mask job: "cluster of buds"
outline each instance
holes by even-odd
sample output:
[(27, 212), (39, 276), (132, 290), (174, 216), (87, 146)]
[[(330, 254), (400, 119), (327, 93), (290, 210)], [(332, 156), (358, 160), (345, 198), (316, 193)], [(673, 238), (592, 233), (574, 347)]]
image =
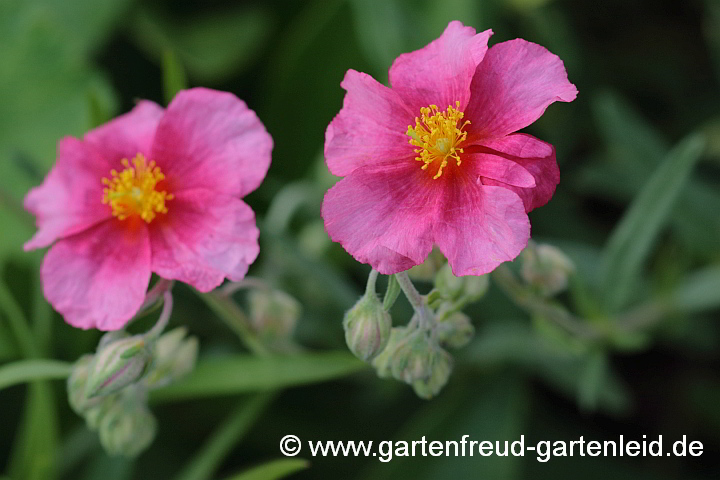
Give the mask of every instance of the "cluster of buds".
[[(419, 397), (429, 399), (438, 394), (448, 381), (453, 367), (453, 358), (447, 350), (461, 348), (471, 341), (474, 335), (474, 328), (468, 316), (460, 311), (463, 307), (481, 298), (488, 289), (488, 277), (455, 277), (447, 264), (439, 265), (435, 257), (429, 259), (431, 265), (420, 271), (425, 277), (432, 271), (435, 288), (426, 296), (421, 296), (414, 288), (407, 274), (402, 273), (390, 277), (388, 290), (382, 303), (375, 292), (376, 271), (371, 272), (365, 294), (345, 315), (344, 323), (346, 343), (355, 356), (372, 364), (381, 378), (393, 378), (411, 385)], [(392, 327), (392, 320), (389, 311), (399, 291), (403, 291), (416, 312), (407, 325), (402, 327)]]
[(441, 347), (430, 331), (418, 328), (412, 320), (408, 326), (392, 328), (387, 346), (371, 363), (381, 378), (393, 378), (411, 385), (418, 396), (422, 398), (429, 399), (438, 394), (448, 381), (453, 365), (453, 360), (451, 355)]
[(67, 383), (69, 402), (73, 410), (84, 418), (89, 428), (98, 432), (101, 443), (108, 454), (134, 457), (147, 448), (155, 437), (156, 421), (147, 404), (148, 391), (168, 384), (190, 372), (194, 367), (198, 349), (197, 338), (188, 337), (185, 328), (178, 328), (157, 338), (149, 335), (130, 335), (123, 331), (111, 332), (102, 336), (95, 355), (85, 355), (76, 362)]

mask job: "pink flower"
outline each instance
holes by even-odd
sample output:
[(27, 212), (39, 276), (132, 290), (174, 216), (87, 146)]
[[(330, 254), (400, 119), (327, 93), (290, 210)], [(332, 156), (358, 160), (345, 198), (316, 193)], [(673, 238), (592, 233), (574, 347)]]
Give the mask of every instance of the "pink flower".
[(455, 275), (481, 275), (518, 256), (530, 237), (529, 211), (548, 202), (560, 178), (553, 146), (528, 135), (514, 132), (533, 123), (553, 101), (574, 101), (578, 91), (568, 80), (562, 61), (539, 45), (518, 39), (486, 47), (492, 30), (478, 33), (456, 21), (450, 23), (442, 35), (421, 50), (399, 56), (389, 70), (390, 89), (365, 74), (349, 69), (341, 85), (347, 91), (342, 109), (326, 129), (325, 158), (330, 172), (344, 178), (327, 192), (321, 211), (331, 240), (338, 242), (356, 259), (385, 274), (401, 272), (423, 262), (435, 244), (447, 258)]
[(59, 142), (57, 161), (41, 186), (30, 191), (25, 199), (25, 208), (36, 216), (38, 231), (24, 248), (30, 250), (52, 245), (43, 260), (41, 275), (45, 296), (70, 325), (86, 329), (116, 330), (122, 328), (142, 306), (152, 273), (191, 284), (199, 290), (210, 291), (226, 279), (241, 280), (259, 253), (258, 232), (253, 211), (240, 199), (259, 186), (269, 168), (273, 143), (271, 138), (253, 111), (232, 94), (200, 88), (180, 92), (165, 110), (153, 102), (142, 101), (131, 111), (86, 134), (82, 140), (66, 136)]

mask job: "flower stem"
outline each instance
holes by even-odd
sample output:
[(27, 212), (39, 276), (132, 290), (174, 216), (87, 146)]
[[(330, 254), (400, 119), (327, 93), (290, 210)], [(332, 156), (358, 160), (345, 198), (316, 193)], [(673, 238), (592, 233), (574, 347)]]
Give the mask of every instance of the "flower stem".
[(163, 293), (163, 308), (159, 318), (155, 325), (144, 335), (148, 340), (153, 341), (157, 339), (162, 333), (168, 324), (173, 308), (173, 297), (169, 290)]
[(514, 303), (527, 312), (541, 316), (553, 322), (571, 334), (577, 337), (589, 340), (597, 340), (602, 337), (602, 333), (584, 321), (576, 317), (560, 306), (549, 303), (544, 299), (538, 298), (521, 285), (511, 270), (507, 266), (501, 265), (492, 272), (492, 279)]
[(370, 291), (371, 293), (376, 295), (376, 283), (379, 273), (379, 272), (373, 269), (372, 269), (368, 277), (367, 283), (366, 286), (366, 296)]
[(422, 296), (417, 290), (406, 272), (402, 272), (394, 274), (403, 292), (416, 313), (419, 320), (419, 327), (428, 330), (434, 325), (435, 321), (433, 316), (426, 304)]
[(147, 294), (144, 302), (136, 316), (139, 316), (144, 310), (149, 308), (162, 296), (167, 292), (171, 290), (174, 284), (172, 280), (161, 278), (156, 283), (150, 290)]

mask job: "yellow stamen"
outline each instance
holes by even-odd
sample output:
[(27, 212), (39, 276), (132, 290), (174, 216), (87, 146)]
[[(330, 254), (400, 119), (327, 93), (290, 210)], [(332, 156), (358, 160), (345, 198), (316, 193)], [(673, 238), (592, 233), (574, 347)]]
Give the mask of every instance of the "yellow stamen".
[(440, 111), (436, 105), (421, 108), (421, 117), (415, 117), (416, 127), (409, 126), (406, 134), (411, 137), (409, 143), (418, 148), (413, 151), (420, 155), (414, 159), (423, 162), (422, 169), (427, 170), (430, 165), (440, 159), (440, 164), (436, 174), (431, 178), (436, 179), (442, 175), (444, 169), (448, 164), (448, 158), (454, 158), (458, 167), (461, 163), (460, 154), (465, 151), (457, 146), (466, 139), (468, 133), (462, 130), (471, 122), (466, 121), (460, 125), (460, 122), (464, 116), (463, 112), (459, 111), (460, 102), (456, 101), (456, 109), (449, 105), (446, 111)]
[(166, 177), (152, 160), (148, 163), (143, 154), (139, 153), (132, 160), (132, 166), (128, 159), (120, 160), (125, 170), (118, 172), (114, 169), (110, 171), (111, 179), (103, 178), (101, 182), (105, 185), (102, 203), (110, 205), (113, 215), (121, 221), (136, 215), (149, 224), (159, 213), (164, 214), (168, 212), (165, 202), (173, 199), (173, 195), (164, 191), (157, 191), (155, 186)]

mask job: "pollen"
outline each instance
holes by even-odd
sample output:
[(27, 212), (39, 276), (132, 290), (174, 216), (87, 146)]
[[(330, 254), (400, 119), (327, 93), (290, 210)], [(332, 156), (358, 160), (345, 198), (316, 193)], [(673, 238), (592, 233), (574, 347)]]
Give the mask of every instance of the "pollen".
[(410, 138), (409, 143), (417, 148), (413, 151), (419, 155), (414, 159), (423, 163), (421, 169), (426, 170), (438, 161), (437, 170), (432, 178), (437, 179), (442, 175), (450, 160), (455, 161), (458, 167), (462, 162), (460, 155), (465, 151), (458, 147), (467, 137), (467, 132), (462, 130), (471, 123), (469, 121), (461, 122), (465, 114), (459, 109), (461, 103), (457, 100), (455, 109), (449, 105), (446, 111), (440, 111), (436, 105), (421, 108), (421, 117), (415, 117), (415, 126), (408, 126), (407, 134)]
[(165, 202), (173, 199), (173, 195), (164, 190), (157, 189), (159, 183), (166, 178), (154, 161), (149, 161), (139, 152), (131, 161), (127, 159), (120, 160), (125, 169), (119, 172), (114, 169), (110, 171), (110, 178), (103, 178), (102, 183), (106, 186), (103, 191), (102, 203), (111, 206), (112, 214), (121, 221), (136, 215), (149, 224), (159, 214), (164, 214), (168, 212)]

